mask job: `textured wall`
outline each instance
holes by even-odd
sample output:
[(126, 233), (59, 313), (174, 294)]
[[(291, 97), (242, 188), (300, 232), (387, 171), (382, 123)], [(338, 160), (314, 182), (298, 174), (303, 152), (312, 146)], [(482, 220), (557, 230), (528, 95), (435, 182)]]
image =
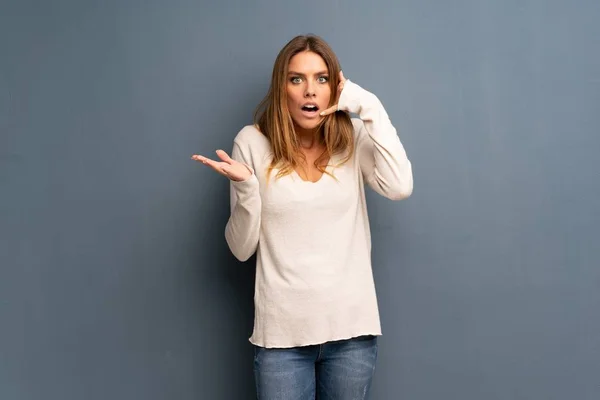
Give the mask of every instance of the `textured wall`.
[(600, 24), (600, 3), (596, 1), (346, 1), (173, 1), (7, 0), (0, 4), (0, 398), (8, 400), (201, 399), (253, 399), (252, 350), (247, 340), (252, 327), (253, 261), (241, 265), (230, 255), (222, 235), (228, 214), (228, 185), (224, 178), (189, 160), (190, 154), (229, 148), (240, 127), (251, 122), (253, 110), (265, 92), (276, 52), (295, 34), (320, 33), (338, 52), (346, 76), (379, 96), (397, 127), (414, 167), (415, 191), (411, 199), (395, 204), (369, 192), (375, 271), (384, 330), (373, 399), (458, 399), (595, 400), (600, 398), (600, 251), (600, 183), (596, 175), (600, 137)]

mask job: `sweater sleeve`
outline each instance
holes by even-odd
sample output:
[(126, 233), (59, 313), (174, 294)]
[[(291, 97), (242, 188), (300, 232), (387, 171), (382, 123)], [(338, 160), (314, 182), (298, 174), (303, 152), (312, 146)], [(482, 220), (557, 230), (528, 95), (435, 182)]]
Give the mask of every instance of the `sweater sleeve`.
[(356, 141), (356, 156), (366, 183), (377, 193), (392, 200), (401, 200), (410, 196), (413, 189), (413, 182), (412, 165), (385, 109), (377, 97), (349, 80), (346, 81), (339, 100), (339, 109), (353, 113), (358, 115), (363, 122), (359, 125)]
[(241, 261), (246, 261), (255, 253), (258, 244), (259, 238), (261, 215), (261, 200), (258, 180), (249, 161), (250, 157), (244, 154), (241, 146), (236, 142), (234, 142), (231, 158), (246, 165), (251, 170), (252, 174), (246, 181), (230, 181), (230, 209), (231, 213), (225, 229), (225, 237), (228, 245), (234, 256)]

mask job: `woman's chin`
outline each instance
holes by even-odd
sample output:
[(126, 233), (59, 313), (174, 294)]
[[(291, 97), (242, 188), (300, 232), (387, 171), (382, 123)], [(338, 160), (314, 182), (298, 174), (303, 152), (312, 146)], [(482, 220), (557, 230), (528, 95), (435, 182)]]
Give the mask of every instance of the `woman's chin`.
[(305, 120), (295, 121), (295, 123), (296, 127), (302, 130), (310, 131), (316, 129), (320, 126), (321, 118), (314, 118), (316, 119)]

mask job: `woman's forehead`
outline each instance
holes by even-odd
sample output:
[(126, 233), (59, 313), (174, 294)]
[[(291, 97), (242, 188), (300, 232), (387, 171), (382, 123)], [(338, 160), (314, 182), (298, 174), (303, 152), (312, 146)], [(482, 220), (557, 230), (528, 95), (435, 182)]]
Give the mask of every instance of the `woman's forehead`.
[(306, 51), (297, 54), (291, 58), (288, 67), (289, 71), (305, 73), (310, 73), (327, 72), (327, 66), (325, 62), (321, 56), (316, 53), (308, 51)]

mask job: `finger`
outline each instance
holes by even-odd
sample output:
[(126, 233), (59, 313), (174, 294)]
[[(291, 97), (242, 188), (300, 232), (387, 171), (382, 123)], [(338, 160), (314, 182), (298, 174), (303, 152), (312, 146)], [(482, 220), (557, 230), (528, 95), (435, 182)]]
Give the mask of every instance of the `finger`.
[(206, 157), (199, 155), (193, 155), (191, 158), (196, 161), (203, 162), (206, 160)]
[(222, 164), (218, 162), (200, 155), (194, 155), (192, 158), (212, 168), (217, 172), (223, 174)]
[(206, 159), (205, 164), (209, 166), (215, 170), (217, 172), (223, 174), (223, 171), (221, 163), (218, 162), (210, 159)]
[(217, 150), (216, 153), (222, 161), (229, 163), (227, 164), (232, 164), (233, 162), (233, 161), (230, 157), (225, 151), (221, 150)]
[(333, 113), (337, 111), (338, 107), (337, 103), (336, 105), (333, 106), (325, 110), (320, 113), (321, 116), (325, 116)]
[(193, 159), (208, 165), (217, 163), (215, 161), (201, 155), (193, 155), (192, 158)]
[(343, 74), (343, 71), (340, 71), (340, 80), (341, 82), (345, 82), (346, 79), (345, 78)]

